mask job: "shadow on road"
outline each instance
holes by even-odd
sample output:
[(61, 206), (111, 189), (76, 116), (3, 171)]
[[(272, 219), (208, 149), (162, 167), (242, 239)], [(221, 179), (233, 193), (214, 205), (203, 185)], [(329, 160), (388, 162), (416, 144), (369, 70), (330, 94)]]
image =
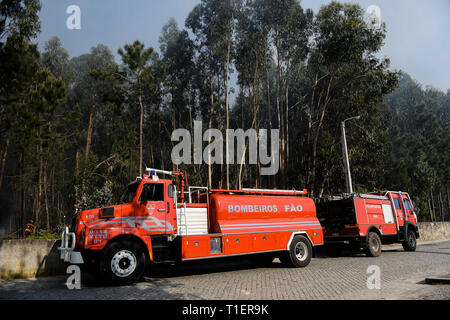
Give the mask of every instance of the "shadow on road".
[[(281, 263), (279, 259), (275, 258), (272, 263), (258, 264), (251, 261), (251, 256), (244, 256), (240, 257), (226, 257), (208, 260), (209, 259), (182, 262), (178, 264), (172, 265), (152, 264), (145, 276), (152, 278), (161, 278), (178, 277), (196, 275), (227, 272), (242, 270), (248, 270), (264, 268), (268, 269), (281, 268), (291, 268)], [(339, 256), (340, 257), (360, 257), (365, 255), (360, 252), (343, 250)], [(314, 257), (316, 259), (321, 259), (330, 258), (326, 250), (321, 248), (316, 250)]]
[(240, 270), (246, 270), (262, 268), (286, 268), (277, 259), (272, 263), (264, 265), (257, 265), (253, 263), (246, 257), (235, 258), (220, 258), (213, 260), (203, 259), (205, 260), (188, 261), (173, 265), (162, 265), (156, 264), (151, 266), (147, 272), (147, 276), (153, 278), (160, 278), (177, 277), (215, 273), (230, 272)]

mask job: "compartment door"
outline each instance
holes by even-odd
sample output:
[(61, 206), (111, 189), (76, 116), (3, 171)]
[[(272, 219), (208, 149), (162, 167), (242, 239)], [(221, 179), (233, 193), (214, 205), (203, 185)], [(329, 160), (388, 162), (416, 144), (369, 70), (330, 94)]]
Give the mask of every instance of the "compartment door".
[(386, 224), (393, 224), (395, 223), (393, 214), (391, 205), (389, 204), (382, 204), (382, 208), (383, 212), (384, 220)]

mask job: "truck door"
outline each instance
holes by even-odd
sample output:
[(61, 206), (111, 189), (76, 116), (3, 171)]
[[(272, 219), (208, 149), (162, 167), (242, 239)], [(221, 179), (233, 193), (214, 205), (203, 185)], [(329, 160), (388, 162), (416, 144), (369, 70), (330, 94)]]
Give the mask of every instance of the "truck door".
[(406, 194), (403, 194), (402, 196), (403, 200), (403, 204), (406, 211), (407, 216), (407, 220), (416, 224), (415, 218), (413, 210), (412, 205)]
[(176, 233), (177, 223), (176, 209), (174, 205), (174, 197), (176, 197), (176, 190), (173, 184), (168, 184), (166, 188), (167, 195), (166, 196), (166, 203), (167, 207), (166, 216), (166, 232), (167, 234)]
[(402, 202), (399, 193), (395, 193), (393, 192), (391, 193), (393, 202), (394, 202), (395, 212), (399, 226), (403, 226), (404, 225), (405, 217), (405, 212), (403, 211)]
[(137, 227), (141, 226), (143, 234), (160, 234), (166, 232), (166, 219), (167, 205), (165, 201), (165, 183), (153, 182), (155, 183), (144, 183), (141, 194), (138, 200), (140, 210), (138, 210), (136, 220)]

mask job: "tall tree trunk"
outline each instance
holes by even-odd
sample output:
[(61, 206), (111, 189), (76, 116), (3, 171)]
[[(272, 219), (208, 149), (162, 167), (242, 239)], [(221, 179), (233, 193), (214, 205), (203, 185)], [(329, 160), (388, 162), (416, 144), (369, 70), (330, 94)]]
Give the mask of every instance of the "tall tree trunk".
[(44, 195), (44, 199), (46, 214), (46, 229), (48, 233), (50, 230), (50, 218), (48, 201), (47, 190), (47, 162), (44, 166), (43, 177), (43, 185)]
[(282, 124), (281, 97), (281, 65), (280, 48), (280, 44), (279, 27), (280, 26), (276, 25), (276, 42), (277, 64), (277, 84), (276, 88), (277, 92), (276, 97), (277, 112), (278, 128), (281, 132), (280, 131), (281, 140), (279, 152), (279, 162), (281, 178), (281, 187), (285, 188), (285, 177), (284, 156), (283, 158), (284, 152), (284, 132)]
[(143, 121), (144, 109), (142, 101), (142, 94), (141, 89), (139, 84), (139, 94), (140, 114), (140, 125), (139, 144), (139, 176), (142, 177), (143, 154)]
[[(271, 102), (270, 95), (270, 77), (268, 63), (266, 63), (266, 80), (267, 100), (267, 114), (269, 125), (269, 132), (271, 132), (272, 128), (271, 111), (270, 100)], [(268, 182), (269, 186), (273, 186), (274, 181), (273, 180), (273, 175), (269, 176), (268, 177)], [(272, 164), (274, 161), (274, 150), (271, 151), (272, 157)]]
[[(226, 130), (230, 129), (229, 128), (229, 75), (230, 53), (230, 47), (231, 45), (229, 41), (227, 45), (226, 67), (226, 88), (225, 97), (226, 119)], [(227, 160), (226, 162), (226, 188), (230, 190), (229, 181), (229, 165)], [(226, 150), (225, 148), (226, 160), (228, 156), (228, 151), (229, 145), (228, 136), (226, 133), (225, 137), (226, 141)]]
[(449, 218), (450, 220), (450, 196), (448, 192), (448, 187), (445, 187), (445, 188), (447, 192), (447, 218)]
[(42, 201), (42, 197), (43, 173), (43, 163), (42, 156), (41, 151), (42, 153), (42, 146), (40, 141), (38, 147), (37, 145), (38, 150), (39, 150), (37, 154), (39, 155), (39, 167), (38, 182), (37, 189), (38, 187), (37, 204), (35, 215), (35, 220), (36, 218), (35, 225), (36, 229), (39, 230), (41, 222)]
[[(191, 135), (191, 145), (194, 146), (194, 135), (193, 124), (192, 109), (190, 103), (190, 94), (189, 96), (189, 103), (188, 103), (190, 107), (189, 108), (189, 122)], [(195, 173), (197, 172), (197, 166), (194, 162), (193, 168)], [(201, 164), (198, 164), (199, 168), (200, 168)]]
[[(320, 116), (314, 138), (312, 149), (312, 158), (311, 181), (311, 185), (310, 190), (312, 196), (315, 190), (315, 175), (317, 159), (317, 147), (321, 129), (323, 125), (323, 122), (327, 106), (329, 101), (331, 85), (335, 76), (331, 75), (328, 84), (326, 95), (324, 99), (323, 106), (321, 110)], [(317, 105), (317, 109), (320, 109), (321, 103), (322, 94), (321, 94), (318, 101)]]
[(286, 143), (285, 158), (286, 166), (290, 165), (289, 164), (289, 108), (288, 89), (288, 85), (287, 72), (286, 74), (286, 81), (285, 100), (285, 107), (286, 105), (285, 114), (285, 145)]
[(25, 208), (25, 176), (24, 178), (25, 172), (24, 168), (25, 164), (25, 153), (23, 149), (21, 150), (20, 159), (20, 172), (21, 180), (20, 201), (20, 218), (19, 220), (22, 238), (25, 234), (24, 235), (24, 230), (25, 222), (24, 224)]
[[(314, 102), (316, 89), (318, 81), (318, 76), (316, 73), (315, 78), (315, 80), (312, 93), (311, 96), (311, 100), (309, 105), (308, 120), (308, 124), (306, 140), (306, 144), (310, 154), (311, 150), (310, 148), (311, 146), (312, 124), (312, 122), (314, 107), (315, 103)], [(311, 161), (307, 162), (308, 157), (306, 152), (302, 152), (302, 163), (304, 164), (308, 164), (307, 168), (311, 169), (312, 168)], [(312, 179), (311, 174), (308, 174), (306, 180), (306, 184), (309, 188), (311, 185), (311, 181)]]
[(434, 220), (435, 221), (437, 221), (436, 217), (436, 213), (435, 208), (433, 195), (433, 191), (431, 188), (430, 192), (431, 202), (432, 212)]
[(79, 151), (76, 151), (76, 155), (75, 159), (76, 157), (76, 162), (75, 167), (77, 173), (79, 169)]
[(85, 161), (87, 162), (90, 150), (91, 144), (93, 127), (94, 115), (94, 96), (92, 96), (92, 104), (89, 116), (89, 120), (87, 136), (86, 140), (85, 155)]
[(171, 95), (171, 99), (172, 115), (171, 119), (172, 125), (172, 130), (174, 131), (176, 128), (176, 108), (173, 101), (174, 94), (172, 91)]
[(1, 159), (0, 178), (0, 192), (2, 188), (2, 183), (5, 169), (6, 165), (6, 162), (9, 145), (10, 139), (11, 138), (7, 137), (6, 140), (3, 152), (2, 153)]
[(439, 193), (439, 203), (440, 213), (441, 221), (444, 221), (444, 208), (443, 204), (441, 190)]
[[(57, 208), (55, 204), (55, 186), (54, 171), (55, 173), (54, 166), (51, 170), (50, 176), (51, 196), (51, 206), (53, 209), (54, 211), (54, 208)], [(59, 221), (60, 221), (59, 216), (59, 212), (60, 211), (56, 210), (56, 220), (58, 224), (60, 224)]]
[[(214, 108), (214, 78), (212, 66), (212, 56), (210, 51), (209, 60), (209, 69), (210, 91), (210, 106), (209, 125), (209, 129), (213, 128), (212, 127), (212, 124)], [(208, 188), (212, 189), (212, 175), (211, 158), (211, 154), (209, 151), (208, 156)], [(211, 141), (211, 135), (209, 135), (209, 144)]]
[(243, 166), (245, 161), (245, 157), (248, 144), (246, 143), (245, 142), (244, 151), (242, 155), (242, 158), (240, 160), (240, 166), (238, 178), (238, 189), (241, 190), (242, 188), (242, 174)]
[(430, 197), (427, 196), (427, 200), (429, 211), (430, 217), (430, 221), (433, 222), (433, 217), (432, 210), (431, 201)]
[[(259, 106), (258, 102), (259, 98), (259, 92), (258, 87), (259, 89), (258, 80), (258, 56), (256, 55), (255, 67), (253, 81), (253, 114), (252, 127), (258, 134), (258, 127), (259, 127), (257, 119), (258, 114), (259, 110)], [(258, 186), (258, 178), (260, 177), (259, 166), (256, 166), (255, 182), (255, 186)], [(256, 134), (257, 143), (259, 138)]]
[[(160, 133), (158, 136), (158, 142), (161, 147), (159, 148), (160, 152), (160, 168), (163, 170), (165, 170), (164, 161), (164, 154), (162, 146), (163, 145), (162, 140), (162, 136)], [(158, 132), (162, 132), (161, 123), (162, 122), (158, 122)]]

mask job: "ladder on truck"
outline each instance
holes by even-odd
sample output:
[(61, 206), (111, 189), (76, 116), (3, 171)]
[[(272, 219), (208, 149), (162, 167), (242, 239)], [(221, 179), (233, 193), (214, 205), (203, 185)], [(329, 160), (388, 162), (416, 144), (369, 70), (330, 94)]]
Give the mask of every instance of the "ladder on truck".
[[(208, 212), (207, 207), (187, 207), (186, 202), (179, 204), (177, 203), (177, 199), (175, 199), (175, 203), (177, 219), (177, 234), (182, 236), (198, 234), (208, 234)], [(198, 201), (200, 198), (200, 190), (206, 190), (207, 203), (209, 203), (208, 187), (202, 187), (190, 186), (187, 191), (188, 195), (189, 203), (193, 203), (192, 200), (193, 193), (197, 192), (198, 196)]]

